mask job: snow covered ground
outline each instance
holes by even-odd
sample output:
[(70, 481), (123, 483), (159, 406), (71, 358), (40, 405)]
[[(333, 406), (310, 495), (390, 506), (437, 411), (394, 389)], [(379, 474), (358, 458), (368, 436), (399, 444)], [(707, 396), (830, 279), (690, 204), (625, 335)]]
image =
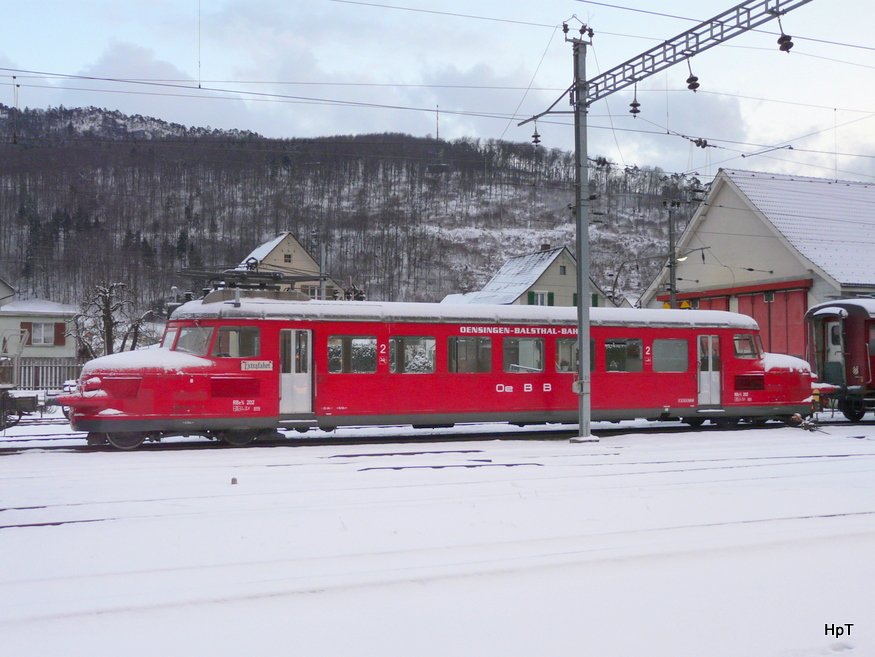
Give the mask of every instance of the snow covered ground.
[[(39, 449), (0, 453), (0, 635), (3, 655), (172, 656), (391, 656), (806, 657), (875, 654), (875, 425), (844, 425), (811, 432), (788, 427), (688, 433), (639, 432), (605, 436), (595, 444), (573, 444), (563, 440), (442, 442), (426, 435), (421, 443), (154, 450), (128, 452)], [(12, 428), (0, 437), (0, 448), (36, 444), (40, 432), (58, 434), (62, 445), (69, 427)]]

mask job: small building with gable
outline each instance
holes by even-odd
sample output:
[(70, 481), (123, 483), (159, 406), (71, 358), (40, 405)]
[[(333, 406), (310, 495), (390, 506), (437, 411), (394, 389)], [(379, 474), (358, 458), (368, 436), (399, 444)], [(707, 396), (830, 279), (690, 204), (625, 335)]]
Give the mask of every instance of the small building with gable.
[[(545, 245), (541, 250), (509, 259), (481, 290), (462, 294), (451, 294), (443, 299), (442, 303), (520, 305), (577, 306), (577, 261), (567, 247), (551, 248)], [(603, 291), (590, 279), (590, 306), (614, 306)]]
[[(237, 266), (236, 270), (252, 270), (262, 272), (281, 272), (287, 280), (292, 279), (292, 288), (301, 292), (311, 298), (335, 298), (343, 292), (341, 286), (327, 276), (320, 265), (290, 232), (284, 232), (273, 239), (258, 246)], [(321, 286), (324, 280), (324, 296), (320, 294)]]

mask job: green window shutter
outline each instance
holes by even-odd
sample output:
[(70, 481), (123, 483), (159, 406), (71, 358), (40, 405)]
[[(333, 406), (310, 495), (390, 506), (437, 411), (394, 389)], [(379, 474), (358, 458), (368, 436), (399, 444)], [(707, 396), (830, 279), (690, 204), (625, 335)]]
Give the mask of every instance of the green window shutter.
[(547, 305), (550, 306), (554, 306), (554, 292), (548, 292), (547, 297)]
[(573, 307), (577, 307), (578, 305), (578, 296), (576, 292), (574, 293), (573, 294)]
[(527, 293), (527, 304), (530, 305), (534, 305), (535, 303), (535, 294), (532, 290)]

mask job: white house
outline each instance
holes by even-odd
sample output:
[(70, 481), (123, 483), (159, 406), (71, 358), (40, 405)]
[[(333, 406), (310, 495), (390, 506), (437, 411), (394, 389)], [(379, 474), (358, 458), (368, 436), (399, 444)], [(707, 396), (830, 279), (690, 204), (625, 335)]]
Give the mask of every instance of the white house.
[[(766, 350), (805, 357), (806, 337), (802, 316), (810, 306), (832, 299), (875, 295), (875, 184), (737, 170), (721, 169), (676, 245), (676, 299), (695, 307), (736, 311), (753, 317), (760, 325)], [(642, 296), (643, 307), (659, 307), (668, 301), (669, 268), (664, 269)]]
[[(576, 260), (567, 247), (553, 248), (544, 245), (541, 250), (509, 259), (481, 290), (463, 294), (450, 294), (441, 303), (465, 303), (515, 305), (577, 306), (577, 271)], [(590, 279), (590, 306), (614, 306), (605, 293)]]
[(36, 298), (25, 300), (16, 299), (14, 290), (10, 284), (0, 278), (0, 353), (6, 357), (20, 354), (21, 370), (21, 380), (17, 383), (23, 388), (60, 388), (65, 380), (78, 376), (77, 350), (75, 340), (68, 336), (70, 324), (77, 313), (76, 307)]

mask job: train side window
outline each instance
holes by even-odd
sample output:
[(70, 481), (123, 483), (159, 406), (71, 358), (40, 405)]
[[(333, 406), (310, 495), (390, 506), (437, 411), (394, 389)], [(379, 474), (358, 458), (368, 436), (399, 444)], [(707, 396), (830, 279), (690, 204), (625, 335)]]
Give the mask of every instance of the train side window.
[(217, 334), (212, 353), (214, 357), (229, 358), (254, 357), (260, 354), (260, 330), (256, 327), (220, 327)]
[(178, 331), (175, 327), (167, 330), (162, 340), (161, 344), (161, 348), (167, 349), (171, 349), (176, 338)]
[(210, 327), (191, 326), (180, 328), (179, 336), (176, 345), (175, 350), (184, 352), (199, 356), (206, 355), (214, 328)]
[(460, 373), (487, 373), (492, 371), (492, 350), (491, 337), (459, 337), (451, 336), (448, 341), (449, 361), (448, 366), (449, 372)]
[(689, 342), (685, 339), (655, 339), (653, 342), (653, 370), (656, 372), (684, 372), (688, 371), (689, 365)]
[(641, 339), (628, 338), (611, 338), (605, 340), (606, 371), (611, 372), (639, 372), (643, 370), (642, 351), (642, 343)]
[(399, 336), (390, 338), (389, 342), (390, 348), (390, 373), (418, 374), (434, 373), (435, 369), (435, 349), (436, 341), (434, 337), (421, 337)]
[(875, 356), (875, 323), (869, 325), (869, 344), (868, 342), (869, 349), (869, 353), (870, 357)]
[(365, 336), (331, 336), (328, 340), (328, 361), (330, 373), (376, 373), (377, 359), (377, 337)]
[(754, 359), (760, 356), (757, 343), (752, 334), (736, 334), (734, 337), (734, 353), (737, 358), (748, 359)]
[[(577, 373), (578, 367), (578, 339), (560, 338), (556, 340), (556, 353), (555, 364), (557, 372), (562, 372)], [(590, 371), (595, 370), (595, 341), (590, 339)]]
[(505, 338), (503, 345), (503, 368), (506, 373), (531, 373), (544, 371), (544, 340), (540, 338)]

